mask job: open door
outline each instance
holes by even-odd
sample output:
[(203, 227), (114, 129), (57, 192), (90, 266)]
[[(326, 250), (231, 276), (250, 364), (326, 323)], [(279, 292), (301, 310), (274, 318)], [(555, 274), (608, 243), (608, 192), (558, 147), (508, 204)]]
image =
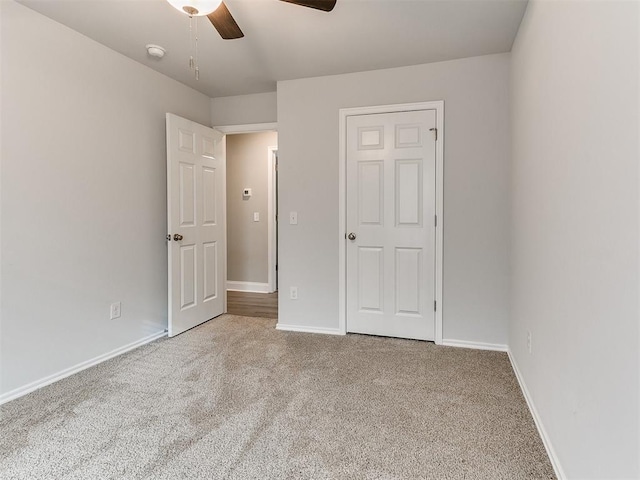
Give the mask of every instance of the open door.
[(226, 306), (225, 290), (226, 268), (225, 196), (225, 156), (224, 135), (220, 132), (167, 112), (166, 119), (167, 144), (168, 258), (168, 336), (174, 336), (225, 312)]

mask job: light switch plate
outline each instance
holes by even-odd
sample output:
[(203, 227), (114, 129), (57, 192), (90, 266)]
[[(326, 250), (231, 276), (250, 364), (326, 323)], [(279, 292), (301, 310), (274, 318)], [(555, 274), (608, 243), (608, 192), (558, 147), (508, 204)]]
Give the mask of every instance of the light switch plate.
[(259, 222), (260, 218), (260, 216), (259, 212), (254, 212), (253, 215), (253, 221), (255, 222)]
[(298, 221), (297, 211), (291, 211), (290, 214), (289, 220), (291, 225), (297, 225)]

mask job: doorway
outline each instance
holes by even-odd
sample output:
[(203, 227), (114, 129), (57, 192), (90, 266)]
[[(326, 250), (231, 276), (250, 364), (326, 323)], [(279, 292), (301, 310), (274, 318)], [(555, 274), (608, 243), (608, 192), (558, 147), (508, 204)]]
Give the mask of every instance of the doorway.
[(233, 314), (277, 318), (277, 132), (272, 130), (234, 133), (228, 132), (226, 136), (226, 197), (228, 254), (227, 259), (227, 312)]
[(342, 228), (340, 244), (340, 326), (343, 333), (351, 332), (435, 341), (442, 343), (442, 285), (443, 177), (442, 173), (443, 151), (443, 102), (426, 102), (417, 104), (358, 108), (340, 110), (340, 223)]

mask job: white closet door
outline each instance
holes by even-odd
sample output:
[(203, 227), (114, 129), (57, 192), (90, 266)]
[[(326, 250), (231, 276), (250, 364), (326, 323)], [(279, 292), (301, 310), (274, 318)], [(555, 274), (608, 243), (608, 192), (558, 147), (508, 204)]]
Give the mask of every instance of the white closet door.
[(436, 110), (419, 111), (350, 116), (347, 120), (347, 231), (349, 235), (347, 242), (347, 332), (428, 340), (435, 340), (435, 191), (436, 143), (435, 138)]

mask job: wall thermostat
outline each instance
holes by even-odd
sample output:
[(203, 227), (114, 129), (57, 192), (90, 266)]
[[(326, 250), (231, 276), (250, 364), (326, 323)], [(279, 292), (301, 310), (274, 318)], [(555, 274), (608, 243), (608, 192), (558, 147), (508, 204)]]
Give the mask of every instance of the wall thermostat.
[(252, 194), (252, 189), (250, 188), (244, 188), (243, 191), (243, 196), (246, 197), (250, 197)]

